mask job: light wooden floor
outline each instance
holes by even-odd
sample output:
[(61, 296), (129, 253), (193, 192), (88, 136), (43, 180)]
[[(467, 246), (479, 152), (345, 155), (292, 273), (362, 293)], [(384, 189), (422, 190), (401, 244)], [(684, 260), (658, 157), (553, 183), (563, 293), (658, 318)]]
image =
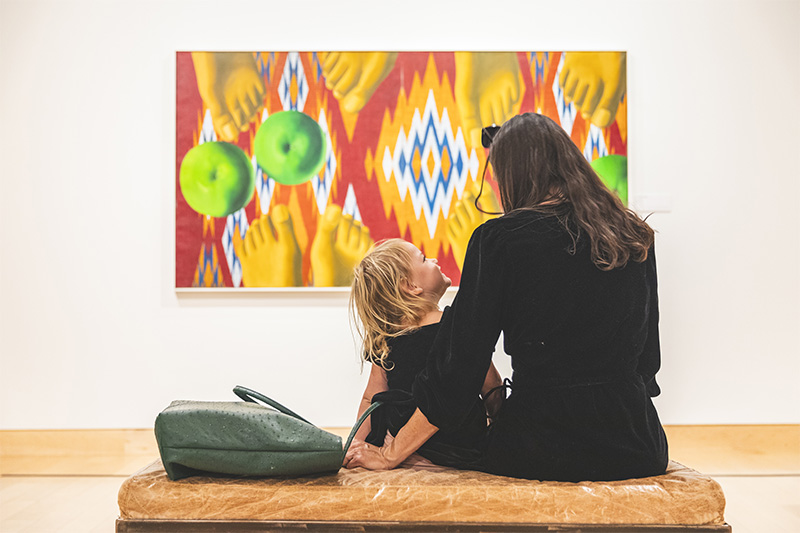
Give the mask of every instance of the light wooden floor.
[[(151, 430), (96, 430), (92, 431), (0, 431), (0, 533), (112, 533), (117, 515), (116, 494), (124, 478), (152, 461), (158, 455)], [(800, 533), (800, 426), (673, 426), (667, 428), (671, 455), (674, 460), (713, 476), (723, 487), (727, 500), (726, 519), (736, 533)], [(334, 428), (334, 432), (341, 434), (346, 430)]]

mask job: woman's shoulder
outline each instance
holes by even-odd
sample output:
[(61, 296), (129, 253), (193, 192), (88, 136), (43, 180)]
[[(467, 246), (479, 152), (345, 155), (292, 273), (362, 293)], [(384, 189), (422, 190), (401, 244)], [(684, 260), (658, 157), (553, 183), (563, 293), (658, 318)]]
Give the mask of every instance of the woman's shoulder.
[(521, 237), (527, 240), (548, 240), (562, 235), (565, 230), (560, 213), (556, 211), (542, 211), (530, 209), (520, 209), (505, 214), (499, 217), (484, 222), (476, 233), (480, 239), (498, 242), (503, 242), (512, 237)]

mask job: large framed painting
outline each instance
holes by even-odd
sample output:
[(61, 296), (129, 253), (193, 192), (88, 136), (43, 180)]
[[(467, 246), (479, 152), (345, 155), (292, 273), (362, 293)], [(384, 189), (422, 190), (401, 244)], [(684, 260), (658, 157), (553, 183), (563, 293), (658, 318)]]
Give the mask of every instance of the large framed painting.
[[(229, 288), (294, 287), (300, 289), (349, 286), (352, 269), (374, 242), (396, 236), (416, 244), (428, 257), (435, 257), (457, 286), (467, 243), (473, 230), (489, 217), (474, 207), (488, 153), (481, 143), (482, 127), (498, 124), (521, 112), (544, 113), (562, 126), (608, 186), (627, 203), (627, 136), (626, 53), (616, 52), (177, 52), (176, 167), (176, 288)], [(489, 168), (480, 201), (484, 211), (498, 211), (495, 186)]]

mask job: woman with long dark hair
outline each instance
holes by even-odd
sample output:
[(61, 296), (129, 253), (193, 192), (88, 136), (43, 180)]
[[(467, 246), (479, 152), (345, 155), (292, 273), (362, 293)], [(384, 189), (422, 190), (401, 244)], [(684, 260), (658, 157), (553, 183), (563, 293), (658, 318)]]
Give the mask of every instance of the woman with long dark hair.
[(505, 214), (476, 228), (468, 246), (459, 291), (451, 307), (445, 310), (426, 370), (417, 377), (413, 390), (418, 409), (390, 445), (378, 448), (361, 442), (349, 449), (344, 466), (377, 469), (393, 468), (440, 429), (459, 424), (482, 385), (500, 332), (504, 335), (505, 352), (512, 358), (513, 374), (511, 392), (491, 426), (487, 448), (475, 468), (497, 474), (534, 479), (572, 481), (621, 479), (664, 474), (668, 460), (666, 438), (650, 398), (660, 393), (654, 377), (660, 366), (657, 284), (652, 229), (605, 187), (563, 128), (546, 117), (530, 112), (507, 121), (493, 139), (489, 156)]

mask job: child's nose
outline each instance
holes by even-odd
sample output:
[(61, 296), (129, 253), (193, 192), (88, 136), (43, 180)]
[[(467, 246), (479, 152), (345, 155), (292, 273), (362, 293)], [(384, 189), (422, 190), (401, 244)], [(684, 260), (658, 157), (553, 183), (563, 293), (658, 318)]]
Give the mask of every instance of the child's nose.
[(438, 260), (435, 258), (431, 258), (431, 259), (434, 263), (438, 264)]

